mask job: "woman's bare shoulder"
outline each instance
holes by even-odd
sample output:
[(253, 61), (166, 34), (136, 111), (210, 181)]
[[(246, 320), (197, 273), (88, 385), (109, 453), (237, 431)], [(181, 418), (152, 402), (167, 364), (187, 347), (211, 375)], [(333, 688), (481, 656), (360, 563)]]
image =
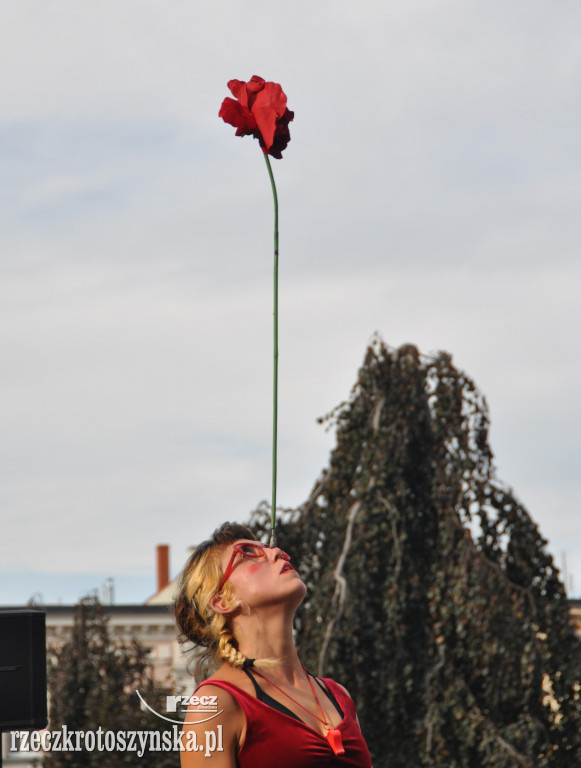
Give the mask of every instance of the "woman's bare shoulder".
[[(213, 709), (222, 710), (231, 715), (240, 708), (236, 700), (235, 696), (224, 687), (219, 685), (219, 679), (216, 681), (218, 684), (212, 684), (211, 679), (198, 687), (195, 692), (190, 698), (190, 703), (183, 723), (194, 723), (200, 721), (200, 711), (197, 710), (196, 705), (206, 708), (210, 707)], [(195, 704), (191, 703), (195, 700)]]
[(231, 684), (251, 695), (255, 695), (255, 690), (249, 677), (240, 669), (235, 668), (225, 664), (204, 681), (203, 688), (207, 688), (215, 682), (223, 681)]

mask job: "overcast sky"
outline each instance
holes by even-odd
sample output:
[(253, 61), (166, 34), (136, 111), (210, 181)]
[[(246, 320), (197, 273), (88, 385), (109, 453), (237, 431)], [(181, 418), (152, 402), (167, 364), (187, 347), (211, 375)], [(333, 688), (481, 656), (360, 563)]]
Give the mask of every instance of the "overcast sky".
[(489, 402), (497, 475), (512, 487), (539, 525), (559, 566), (565, 552), (574, 594), (581, 595), (580, 361), (581, 125), (581, 6), (578, 1), (366, 0), (298, 0), (286, 4), (233, 0), (0, 0), (0, 604), (19, 604), (39, 592), (46, 603), (72, 602), (113, 576), (117, 602), (143, 602), (154, 590), (155, 544), (170, 543), (174, 575), (192, 546), (225, 519), (243, 519), (270, 491), (272, 263), (272, 198), (258, 142), (240, 138), (216, 116), (230, 79), (259, 75), (282, 84), (295, 117), (285, 158), (273, 161), (281, 205), (279, 459), (279, 503), (291, 507), (303, 501), (326, 463), (334, 438), (315, 421), (348, 396), (368, 344), (376, 330), (391, 347), (411, 341), (425, 354), (443, 349), (473, 378)]

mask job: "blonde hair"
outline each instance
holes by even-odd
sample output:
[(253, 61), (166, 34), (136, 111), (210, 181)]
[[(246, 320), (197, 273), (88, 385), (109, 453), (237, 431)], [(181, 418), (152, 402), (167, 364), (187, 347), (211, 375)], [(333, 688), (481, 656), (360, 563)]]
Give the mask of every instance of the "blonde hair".
[[(217, 592), (222, 577), (221, 556), (228, 545), (239, 539), (257, 540), (252, 532), (241, 524), (227, 522), (215, 530), (211, 538), (196, 547), (182, 571), (177, 595), (174, 604), (175, 619), (180, 632), (178, 640), (182, 643), (191, 642), (195, 652), (187, 665), (189, 669), (193, 665), (195, 678), (198, 682), (208, 676), (223, 661), (235, 667), (242, 667), (248, 658), (239, 651), (237, 641), (233, 634), (229, 615), (215, 612), (210, 601)], [(243, 607), (240, 601), (236, 602), (230, 582), (226, 582), (222, 590), (222, 600), (228, 608)], [(272, 659), (250, 659), (253, 666), (269, 667), (279, 662)]]

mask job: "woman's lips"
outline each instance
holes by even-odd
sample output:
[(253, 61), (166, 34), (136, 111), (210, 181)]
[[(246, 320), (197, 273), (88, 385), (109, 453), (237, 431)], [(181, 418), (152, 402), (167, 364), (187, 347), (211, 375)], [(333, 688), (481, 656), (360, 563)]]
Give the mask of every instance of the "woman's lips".
[(285, 564), (281, 569), (280, 574), (282, 574), (289, 571), (294, 571), (294, 569), (290, 563), (285, 563)]

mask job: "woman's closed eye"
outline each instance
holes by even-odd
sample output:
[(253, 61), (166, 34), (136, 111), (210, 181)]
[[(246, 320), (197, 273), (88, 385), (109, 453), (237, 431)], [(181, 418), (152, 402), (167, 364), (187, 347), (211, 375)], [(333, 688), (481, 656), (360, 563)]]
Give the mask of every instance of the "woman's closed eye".
[(264, 557), (265, 553), (264, 548), (258, 545), (248, 543), (244, 543), (239, 545), (238, 550), (244, 555), (250, 557)]

